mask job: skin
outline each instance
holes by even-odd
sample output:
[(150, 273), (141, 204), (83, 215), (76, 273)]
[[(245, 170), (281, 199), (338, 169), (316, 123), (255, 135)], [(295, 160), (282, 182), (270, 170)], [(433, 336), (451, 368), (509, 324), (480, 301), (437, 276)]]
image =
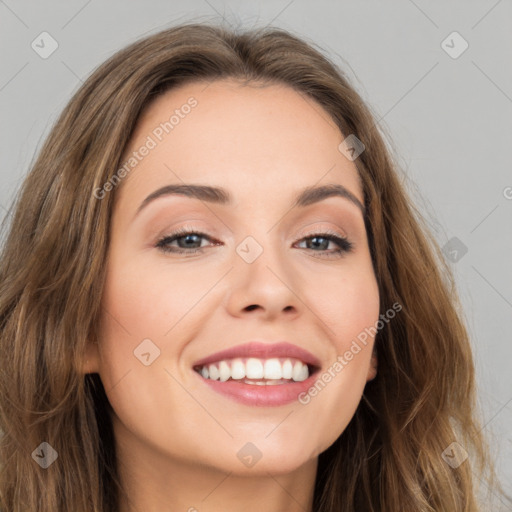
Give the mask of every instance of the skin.
[[(242, 86), (233, 80), (189, 84), (169, 91), (150, 104), (141, 117), (124, 156), (139, 148), (154, 129), (192, 96), (199, 104), (138, 164), (116, 191), (99, 341), (90, 341), (84, 373), (99, 372), (114, 413), (113, 422), (121, 480), (130, 497), (122, 501), (121, 511), (160, 512), (164, 510), (201, 511), (311, 511), (318, 456), (336, 440), (353, 417), (367, 381), (376, 377), (377, 358), (372, 353), (373, 339), (306, 406), (296, 401), (285, 406), (261, 407), (241, 404), (212, 391), (192, 369), (193, 363), (204, 356), (255, 339), (270, 341), (288, 340), (318, 356), (325, 372), (366, 327), (375, 325), (379, 315), (378, 289), (370, 256), (362, 211), (346, 198), (331, 197), (303, 208), (290, 208), (298, 191), (310, 185), (342, 184), (364, 204), (356, 166), (337, 149), (344, 136), (320, 105), (285, 86)], [(147, 196), (162, 186), (186, 182), (226, 187), (234, 198), (234, 205), (215, 204), (180, 195), (160, 196), (135, 215), (138, 207)], [(157, 241), (180, 227), (197, 229), (212, 238), (196, 238), (203, 251), (195, 254), (169, 254), (156, 247)], [(354, 250), (327, 258), (338, 246), (334, 241), (316, 248), (307, 239), (328, 229), (348, 238)], [(147, 337), (160, 349), (160, 355), (147, 367), (134, 356), (134, 350)], [(261, 256), (248, 264), (235, 250), (250, 235), (264, 248)], [(263, 454), (253, 467), (245, 467), (236, 454), (249, 441)], [(170, 244), (178, 249), (179, 240)]]

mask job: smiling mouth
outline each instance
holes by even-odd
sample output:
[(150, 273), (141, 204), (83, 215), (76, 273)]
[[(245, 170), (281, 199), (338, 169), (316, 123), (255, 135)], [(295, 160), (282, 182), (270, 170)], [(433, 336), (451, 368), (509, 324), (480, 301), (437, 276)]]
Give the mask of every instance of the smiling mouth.
[(319, 369), (298, 359), (293, 357), (281, 358), (269, 358), (265, 359), (248, 357), (250, 358), (240, 358), (226, 359), (216, 362), (208, 364), (195, 366), (194, 370), (201, 375), (204, 379), (222, 382), (234, 381), (239, 383), (259, 386), (278, 385), (288, 384), (296, 382), (301, 382), (307, 379)]

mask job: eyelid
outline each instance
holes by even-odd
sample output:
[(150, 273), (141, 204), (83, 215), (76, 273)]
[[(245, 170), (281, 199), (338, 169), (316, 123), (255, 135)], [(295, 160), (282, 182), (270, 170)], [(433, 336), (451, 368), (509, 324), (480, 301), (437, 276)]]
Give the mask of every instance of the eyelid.
[(302, 234), (298, 237), (302, 238), (316, 235), (321, 234), (329, 234), (337, 236), (341, 238), (348, 238), (348, 237), (344, 230), (340, 229), (336, 229), (325, 227), (316, 227), (304, 232), (301, 231)]
[(309, 237), (321, 235), (331, 235), (340, 239), (344, 239), (352, 245), (353, 245), (353, 237), (348, 235), (345, 229), (341, 228), (337, 222), (337, 224), (327, 221), (315, 221), (309, 223), (298, 231), (298, 235), (294, 236), (294, 243)]

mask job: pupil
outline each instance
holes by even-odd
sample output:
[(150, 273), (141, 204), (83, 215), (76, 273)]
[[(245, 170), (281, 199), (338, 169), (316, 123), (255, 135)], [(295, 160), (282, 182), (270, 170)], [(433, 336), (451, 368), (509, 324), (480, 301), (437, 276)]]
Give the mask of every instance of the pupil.
[[(190, 245), (190, 243), (195, 244), (193, 243), (197, 243), (197, 239), (198, 235), (192, 234), (191, 235), (187, 235), (184, 237), (186, 242), (186, 245)], [(193, 239), (195, 236), (196, 240)]]
[[(325, 249), (326, 247), (326, 243), (330, 242), (326, 239), (322, 237), (315, 237), (311, 239), (312, 243), (317, 247), (319, 246)], [(319, 244), (317, 241), (319, 240), (324, 240), (324, 242)]]

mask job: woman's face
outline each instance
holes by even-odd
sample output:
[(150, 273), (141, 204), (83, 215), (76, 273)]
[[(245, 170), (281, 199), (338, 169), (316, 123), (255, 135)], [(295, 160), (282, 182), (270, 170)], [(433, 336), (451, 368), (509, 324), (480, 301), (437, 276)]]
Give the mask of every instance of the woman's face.
[[(140, 119), (123, 159), (129, 170), (116, 191), (115, 202), (103, 300), (101, 334), (98, 344), (91, 344), (86, 371), (99, 373), (114, 411), (113, 422), (117, 443), (136, 461), (151, 453), (155, 460), (194, 464), (240, 474), (286, 473), (310, 462), (336, 440), (354, 415), (366, 382), (375, 376), (375, 359), (371, 357), (374, 339), (368, 335), (366, 344), (353, 342), (379, 319), (378, 289), (369, 252), (362, 211), (363, 195), (355, 165), (338, 148), (344, 137), (321, 106), (285, 86), (241, 86), (232, 81), (189, 84), (165, 93), (153, 102)], [(161, 187), (197, 185), (196, 191), (162, 192)], [(336, 185), (339, 194), (311, 193), (315, 188)], [(307, 188), (310, 194), (295, 204)]]

